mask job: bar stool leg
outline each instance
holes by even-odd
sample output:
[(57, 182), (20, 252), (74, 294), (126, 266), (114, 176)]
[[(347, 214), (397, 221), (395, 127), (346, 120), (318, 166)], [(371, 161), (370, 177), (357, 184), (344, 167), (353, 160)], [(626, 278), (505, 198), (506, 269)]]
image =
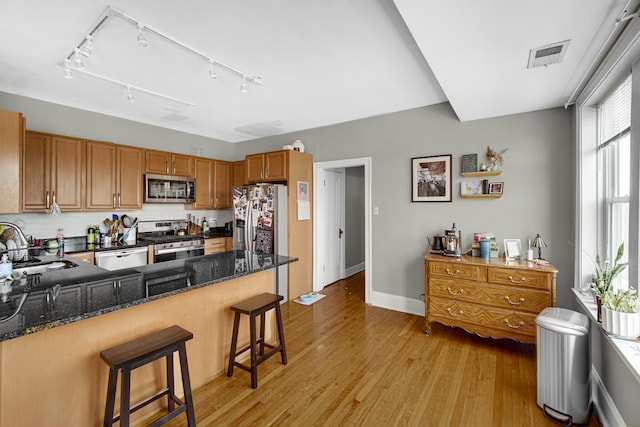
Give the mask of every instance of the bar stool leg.
[(252, 388), (254, 389), (258, 387), (257, 380), (257, 363), (256, 328), (256, 317), (253, 313), (250, 316), (250, 352), (251, 380)]
[(238, 333), (240, 317), (240, 313), (235, 311), (234, 322), (230, 354), (227, 375), (228, 377), (232, 377), (234, 369), (234, 364), (236, 356), (237, 345)]
[(114, 409), (115, 401), (115, 397), (117, 384), (118, 370), (110, 369), (108, 383), (107, 395), (107, 399), (105, 411), (104, 426), (107, 427), (111, 427), (113, 424)]
[(260, 345), (259, 352), (260, 356), (264, 356), (264, 351), (265, 343), (264, 345), (265, 339), (265, 313), (260, 314), (260, 337), (259, 335), (260, 341)]
[(286, 349), (285, 344), (284, 331), (281, 312), (280, 304), (277, 302), (275, 308), (276, 312), (276, 316), (278, 332), (278, 338), (281, 348), (281, 358), (282, 364), (286, 365), (287, 363)]
[(189, 373), (187, 360), (186, 347), (184, 343), (182, 343), (179, 349), (180, 365), (183, 385), (184, 393), (184, 401), (187, 408), (187, 418), (189, 427), (196, 427), (195, 415), (194, 408), (193, 399), (191, 389)]
[(167, 387), (169, 392), (168, 396), (168, 409), (171, 413), (175, 408), (175, 403), (172, 396), (175, 396), (174, 371), (173, 355), (172, 354), (166, 356), (167, 383)]
[(128, 427), (129, 423), (130, 407), (129, 409), (130, 401), (130, 370), (126, 367), (122, 369), (121, 399), (120, 424), (121, 427)]

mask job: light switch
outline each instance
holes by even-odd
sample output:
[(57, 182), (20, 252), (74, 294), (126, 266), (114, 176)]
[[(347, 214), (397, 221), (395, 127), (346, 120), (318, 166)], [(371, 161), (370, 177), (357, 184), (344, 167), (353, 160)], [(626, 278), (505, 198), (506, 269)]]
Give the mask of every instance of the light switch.
[(375, 206), (374, 208), (373, 206), (373, 215), (375, 216), (379, 215), (379, 207)]

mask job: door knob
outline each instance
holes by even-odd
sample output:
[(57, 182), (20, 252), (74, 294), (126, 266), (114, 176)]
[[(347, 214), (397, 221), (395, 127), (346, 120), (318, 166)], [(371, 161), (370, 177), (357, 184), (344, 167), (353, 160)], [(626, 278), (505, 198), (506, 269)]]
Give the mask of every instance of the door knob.
[(339, 238), (341, 238), (343, 233), (345, 232), (340, 228), (339, 229)]

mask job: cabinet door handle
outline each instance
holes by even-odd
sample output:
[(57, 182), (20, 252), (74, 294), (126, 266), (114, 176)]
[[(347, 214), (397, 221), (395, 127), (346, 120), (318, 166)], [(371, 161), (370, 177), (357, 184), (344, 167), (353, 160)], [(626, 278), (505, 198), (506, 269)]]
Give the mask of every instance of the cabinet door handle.
[(116, 208), (117, 207), (116, 202), (116, 193), (113, 193), (113, 208)]
[(165, 169), (166, 173), (169, 173), (169, 167), (168, 162), (169, 161), (165, 160)]
[(54, 190), (52, 193), (52, 200), (55, 205), (56, 202), (56, 193)]
[(121, 195), (122, 194), (118, 193), (118, 206), (120, 209), (121, 205)]
[(519, 280), (515, 280), (514, 281), (513, 276), (508, 276), (508, 277), (511, 282), (511, 283), (518, 284), (525, 282), (526, 278), (525, 277), (521, 277)]
[(503, 298), (510, 304), (513, 305), (519, 305), (526, 301), (525, 300), (523, 297), (521, 297), (517, 300), (519, 301), (512, 301), (508, 295)]
[(449, 294), (455, 296), (460, 295), (464, 293), (464, 289), (461, 288), (457, 291), (452, 291), (451, 287), (447, 287), (447, 290)]
[(50, 195), (49, 191), (46, 191), (45, 196), (45, 206), (48, 210), (50, 207)]
[(176, 163), (174, 160), (172, 164), (173, 173), (175, 174), (176, 170)]
[(452, 310), (451, 307), (449, 307), (446, 309), (450, 316), (455, 317), (457, 317), (464, 314), (463, 310), (459, 310), (457, 313)]
[(265, 177), (267, 177), (268, 178), (270, 174), (270, 169), (267, 165)]
[(461, 271), (457, 269), (454, 271), (453, 272), (448, 269), (450, 268), (447, 268), (446, 271), (449, 275), (454, 276), (455, 276), (461, 273)]
[(504, 323), (510, 328), (514, 329), (518, 329), (524, 326), (524, 322), (522, 321), (521, 321), (516, 325), (512, 325), (509, 320), (510, 319), (504, 319)]

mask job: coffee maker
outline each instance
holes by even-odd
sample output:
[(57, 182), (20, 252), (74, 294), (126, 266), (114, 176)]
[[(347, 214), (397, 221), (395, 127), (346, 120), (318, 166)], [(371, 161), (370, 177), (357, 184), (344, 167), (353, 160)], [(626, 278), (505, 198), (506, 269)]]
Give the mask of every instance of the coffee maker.
[(462, 252), (461, 239), (461, 231), (456, 228), (456, 224), (453, 222), (452, 228), (444, 230), (444, 247), (443, 254), (447, 256), (453, 256), (460, 257)]

